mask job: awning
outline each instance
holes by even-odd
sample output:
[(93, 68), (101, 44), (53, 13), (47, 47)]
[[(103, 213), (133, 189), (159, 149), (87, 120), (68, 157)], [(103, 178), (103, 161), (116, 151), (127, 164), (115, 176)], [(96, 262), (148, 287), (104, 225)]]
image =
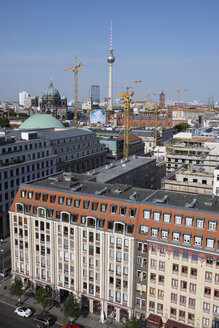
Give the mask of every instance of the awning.
[(162, 327), (162, 320), (160, 316), (154, 314), (150, 314), (148, 318), (147, 319), (147, 324), (149, 325), (153, 325), (151, 326), (156, 327), (158, 328)]
[(186, 324), (181, 323), (168, 319), (165, 325), (165, 328), (192, 328), (192, 326), (184, 325)]

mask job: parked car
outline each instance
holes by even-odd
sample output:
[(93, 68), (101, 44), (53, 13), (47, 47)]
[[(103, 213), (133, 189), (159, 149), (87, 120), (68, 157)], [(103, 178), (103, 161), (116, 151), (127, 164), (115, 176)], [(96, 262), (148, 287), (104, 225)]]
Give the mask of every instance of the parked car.
[(62, 328), (79, 328), (79, 327), (71, 323), (67, 324), (66, 324), (61, 327)]
[(34, 316), (32, 319), (34, 322), (40, 324), (44, 326), (44, 327), (53, 325), (55, 322), (55, 320), (49, 315), (36, 315), (38, 316)]
[(9, 275), (10, 275), (11, 271), (11, 267), (7, 267), (3, 269), (0, 271), (0, 276), (5, 277)]
[(31, 316), (32, 314), (32, 313), (31, 309), (30, 309), (26, 307), (19, 307), (15, 309), (14, 313), (20, 316), (27, 318)]

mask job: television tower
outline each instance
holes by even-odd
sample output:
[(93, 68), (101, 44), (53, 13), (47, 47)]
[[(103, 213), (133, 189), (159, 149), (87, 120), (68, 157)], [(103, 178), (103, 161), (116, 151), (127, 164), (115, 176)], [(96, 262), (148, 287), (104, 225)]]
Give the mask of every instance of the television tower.
[(114, 63), (115, 59), (114, 55), (113, 57), (112, 39), (112, 19), (110, 22), (110, 44), (109, 55), (107, 59), (107, 60), (109, 64), (109, 89), (108, 106), (108, 111), (112, 110), (112, 78), (112, 64)]

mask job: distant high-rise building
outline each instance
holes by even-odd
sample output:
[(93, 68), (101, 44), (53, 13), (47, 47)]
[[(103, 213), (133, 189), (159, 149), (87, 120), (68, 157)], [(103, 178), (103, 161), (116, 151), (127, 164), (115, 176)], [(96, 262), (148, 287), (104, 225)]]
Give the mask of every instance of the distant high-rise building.
[(19, 95), (19, 105), (24, 106), (25, 104), (25, 100), (30, 99), (30, 93), (26, 92), (28, 91), (22, 91), (24, 92), (20, 92)]
[(98, 85), (92, 85), (90, 89), (90, 94), (93, 102), (95, 102), (99, 103), (100, 101), (100, 86)]
[(162, 92), (164, 91), (162, 91), (159, 97), (159, 108), (165, 108), (165, 94)]

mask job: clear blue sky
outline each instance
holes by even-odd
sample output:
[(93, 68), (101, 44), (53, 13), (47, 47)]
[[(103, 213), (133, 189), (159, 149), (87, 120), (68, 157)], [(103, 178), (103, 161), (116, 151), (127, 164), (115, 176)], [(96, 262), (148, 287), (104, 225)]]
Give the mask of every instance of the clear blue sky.
[[(79, 73), (79, 99), (88, 97), (88, 91), (91, 84), (99, 84), (101, 88), (101, 96), (107, 96), (108, 74), (108, 65), (107, 60), (109, 45), (109, 24), (111, 17), (113, 21), (113, 47), (116, 60), (113, 66), (113, 76), (114, 86), (126, 85), (125, 81), (134, 80), (143, 80), (137, 92), (153, 92), (158, 93), (163, 89), (188, 89), (181, 99), (187, 101), (197, 99), (205, 103), (210, 95), (214, 94), (214, 100), (219, 100), (219, 0), (213, 0), (107, 0), (37, 0), (9, 0), (1, 1), (0, 38), (0, 100), (17, 100), (19, 91), (27, 90), (33, 95), (41, 95), (48, 86), (51, 77), (60, 94), (67, 96), (68, 100), (73, 99), (73, 74), (70, 70), (64, 72), (64, 68), (73, 65), (75, 55), (84, 64)], [(176, 99), (176, 93), (170, 91), (167, 95), (172, 99)], [(113, 89), (114, 96), (122, 89)]]

